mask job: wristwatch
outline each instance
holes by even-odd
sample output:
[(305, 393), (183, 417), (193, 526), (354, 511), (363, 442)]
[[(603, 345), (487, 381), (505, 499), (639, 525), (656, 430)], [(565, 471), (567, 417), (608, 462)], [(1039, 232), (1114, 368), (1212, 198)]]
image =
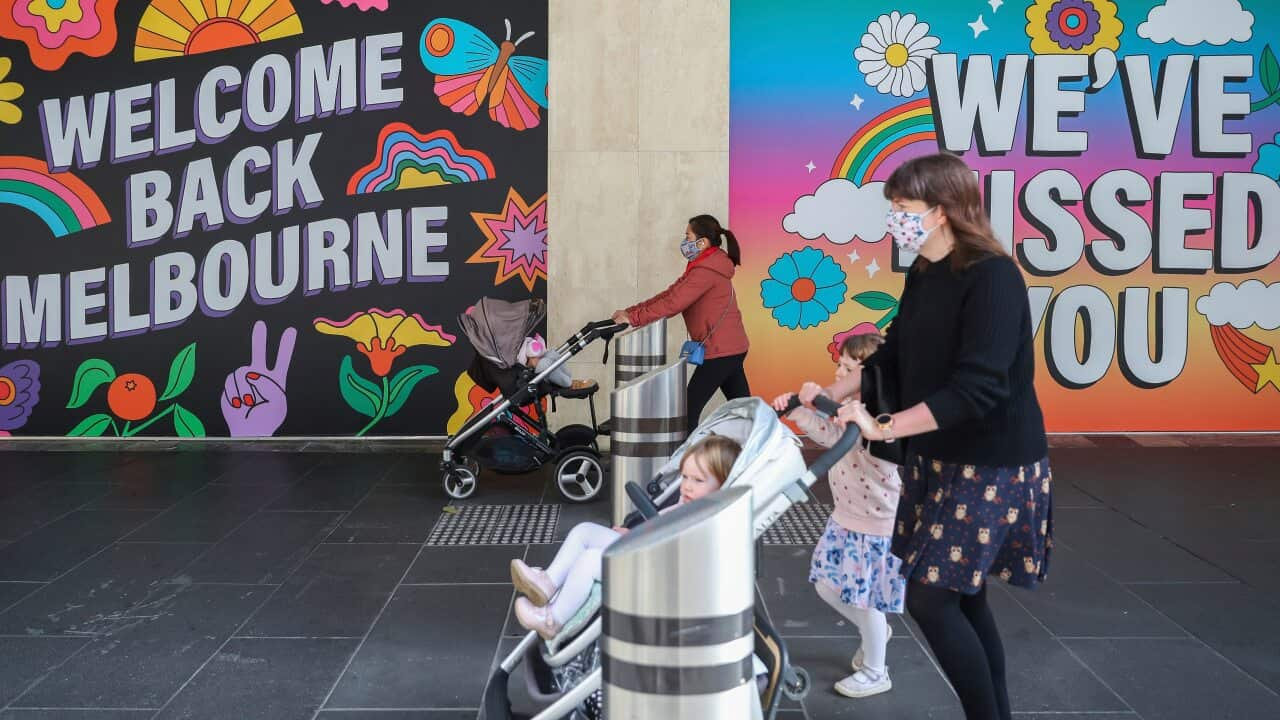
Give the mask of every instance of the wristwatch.
[(875, 421), (884, 437), (883, 442), (888, 443), (893, 443), (896, 439), (893, 434), (892, 430), (894, 422), (893, 416), (888, 413), (883, 413), (875, 417)]

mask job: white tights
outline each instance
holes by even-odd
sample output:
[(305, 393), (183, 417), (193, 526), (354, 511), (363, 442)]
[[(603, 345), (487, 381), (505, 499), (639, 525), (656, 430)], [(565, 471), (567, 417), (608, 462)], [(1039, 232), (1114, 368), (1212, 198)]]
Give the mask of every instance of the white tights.
[(546, 568), (546, 573), (559, 589), (549, 607), (556, 622), (562, 626), (583, 606), (590, 594), (592, 586), (602, 575), (602, 552), (621, 536), (617, 531), (594, 523), (580, 523), (571, 529), (552, 563)]
[(864, 657), (863, 666), (879, 675), (885, 671), (888, 637), (888, 623), (884, 613), (873, 609), (854, 607), (845, 603), (840, 599), (838, 591), (824, 583), (819, 582), (814, 584), (818, 595), (829, 605), (858, 628), (861, 639), (861, 647)]

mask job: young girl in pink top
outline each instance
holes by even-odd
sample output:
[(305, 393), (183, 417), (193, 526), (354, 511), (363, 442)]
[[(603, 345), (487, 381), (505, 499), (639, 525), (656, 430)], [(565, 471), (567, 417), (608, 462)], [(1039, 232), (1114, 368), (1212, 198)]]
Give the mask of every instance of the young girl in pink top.
[[(891, 634), (885, 613), (903, 613), (906, 580), (900, 574), (901, 561), (889, 551), (901, 485), (896, 465), (871, 457), (864, 443), (846, 455), (831, 470), (828, 476), (835, 509), (814, 552), (809, 577), (819, 596), (858, 628), (862, 642), (852, 661), (854, 673), (835, 684), (835, 690), (846, 697), (860, 698), (886, 692), (892, 688), (886, 663), (887, 644)], [(884, 340), (880, 334), (853, 335), (843, 342), (835, 375), (837, 380), (862, 371), (862, 363)], [(801, 406), (789, 416), (815, 442), (829, 448), (842, 434), (844, 428)], [(779, 410), (786, 409), (791, 393), (776, 398), (773, 405)], [(842, 403), (854, 398), (835, 398)]]

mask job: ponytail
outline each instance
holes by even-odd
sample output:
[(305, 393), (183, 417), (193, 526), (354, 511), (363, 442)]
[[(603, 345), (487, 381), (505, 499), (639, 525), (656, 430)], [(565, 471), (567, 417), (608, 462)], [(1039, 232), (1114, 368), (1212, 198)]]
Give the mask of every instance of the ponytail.
[(736, 267), (741, 264), (740, 246), (734, 234), (727, 229), (722, 227), (717, 219), (710, 215), (704, 214), (693, 217), (689, 220), (689, 224), (695, 236), (701, 238), (706, 237), (711, 245), (723, 249)]
[(730, 230), (722, 228), (721, 233), (725, 241), (725, 245), (724, 249), (727, 254), (735, 266), (739, 266), (741, 263), (740, 246), (735, 236)]

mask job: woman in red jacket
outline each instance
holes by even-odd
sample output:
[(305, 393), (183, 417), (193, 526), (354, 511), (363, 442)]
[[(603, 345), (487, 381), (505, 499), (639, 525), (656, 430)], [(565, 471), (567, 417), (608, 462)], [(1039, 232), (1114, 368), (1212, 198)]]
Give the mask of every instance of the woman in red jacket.
[(639, 327), (659, 319), (681, 314), (691, 338), (705, 345), (705, 362), (694, 370), (687, 389), (688, 428), (690, 432), (696, 427), (705, 406), (718, 388), (728, 400), (751, 395), (743, 365), (749, 345), (732, 282), (736, 266), (740, 265), (740, 248), (733, 234), (710, 215), (699, 215), (690, 220), (679, 250), (689, 262), (684, 272), (670, 287), (651, 298), (613, 314), (613, 320)]

